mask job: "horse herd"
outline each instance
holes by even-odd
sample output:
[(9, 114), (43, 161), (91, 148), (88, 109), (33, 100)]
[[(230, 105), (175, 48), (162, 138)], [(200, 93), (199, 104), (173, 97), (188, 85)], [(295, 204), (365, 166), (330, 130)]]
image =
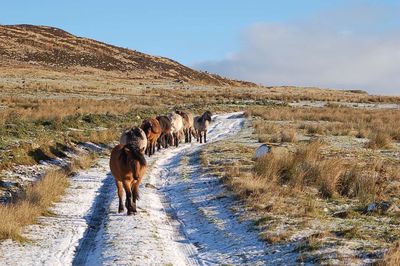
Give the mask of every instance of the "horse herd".
[(136, 213), (136, 202), (139, 198), (139, 187), (141, 180), (145, 173), (147, 168), (147, 164), (144, 156), (146, 153), (149, 157), (154, 154), (157, 146), (157, 150), (171, 146), (178, 147), (179, 143), (184, 141), (189, 144), (192, 140), (192, 136), (196, 138), (198, 142), (207, 142), (207, 131), (212, 115), (210, 111), (203, 112), (203, 115), (194, 117), (191, 113), (177, 110), (166, 115), (162, 115), (144, 120), (140, 127), (133, 127), (124, 131), (121, 136), (119, 144), (111, 151), (110, 166), (111, 172), (115, 179), (119, 201), (118, 213), (124, 212), (123, 198), (124, 190), (126, 196), (125, 201), (125, 205), (128, 215)]

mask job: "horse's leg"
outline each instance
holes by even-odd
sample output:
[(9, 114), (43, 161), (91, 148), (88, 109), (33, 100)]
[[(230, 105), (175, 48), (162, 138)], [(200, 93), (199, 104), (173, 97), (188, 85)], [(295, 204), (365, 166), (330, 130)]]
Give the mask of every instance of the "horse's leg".
[(206, 129), (204, 132), (204, 142), (207, 143), (206, 137), (207, 133)]
[(157, 140), (157, 151), (160, 151), (161, 147), (161, 142), (162, 140), (161, 135)]
[(202, 143), (202, 132), (200, 129), (199, 132), (200, 143)]
[(153, 143), (149, 142), (149, 148), (148, 146), (149, 152), (148, 156), (149, 154), (149, 158), (152, 154), (152, 144)]
[(124, 211), (123, 202), (123, 185), (121, 181), (117, 181), (116, 179), (115, 183), (116, 182), (117, 189), (119, 200), (118, 214), (119, 213), (120, 213)]
[(196, 136), (197, 142), (199, 142), (199, 138), (200, 132), (197, 128), (195, 131), (196, 132)]
[(148, 153), (149, 157), (152, 155), (152, 143), (153, 142), (149, 141), (149, 155)]
[(188, 140), (190, 144), (192, 141), (192, 130), (191, 127), (188, 131)]
[(155, 154), (155, 146), (156, 142), (154, 142), (153, 147), (153, 154)]
[(133, 214), (132, 198), (131, 185), (131, 181), (129, 180), (124, 180), (123, 182), (124, 188), (126, 195), (126, 199), (127, 215), (129, 215)]
[(139, 198), (139, 183), (138, 181), (134, 183), (132, 187), (132, 192), (133, 208), (133, 212), (137, 212), (136, 200), (140, 199)]

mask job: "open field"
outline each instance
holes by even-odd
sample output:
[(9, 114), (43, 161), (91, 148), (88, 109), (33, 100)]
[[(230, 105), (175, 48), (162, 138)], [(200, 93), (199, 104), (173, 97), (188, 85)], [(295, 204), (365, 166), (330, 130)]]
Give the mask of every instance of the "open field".
[[(399, 260), (400, 223), (400, 97), (376, 96), (357, 90), (338, 91), (319, 88), (281, 87), (264, 87), (248, 82), (230, 80), (208, 73), (194, 71), (166, 58), (148, 56), (137, 52), (111, 46), (46, 28), (33, 29), (34, 41), (23, 41), (19, 39), (21, 29), (6, 29), (10, 42), (0, 42), (0, 46), (9, 49), (0, 65), (0, 216), (4, 217), (0, 232), (0, 264), (18, 263), (23, 264), (48, 262), (57, 265), (155, 263), (186, 265), (213, 264), (240, 264), (263, 265), (272, 263), (349, 264), (364, 265), (370, 263), (397, 265)], [(133, 218), (115, 213), (118, 202), (113, 180), (108, 167), (108, 149), (118, 141), (122, 130), (139, 125), (144, 119), (177, 110), (187, 110), (197, 115), (209, 109), (214, 115), (209, 131), (209, 144), (183, 144), (176, 148), (163, 149), (148, 161), (149, 169), (142, 186), (143, 196), (139, 204), (139, 214)], [(263, 143), (268, 144), (273, 150), (258, 160), (254, 159), (255, 150)], [(46, 52), (49, 48), (70, 53), (57, 52), (54, 59)], [(131, 249), (132, 243), (143, 248), (134, 254)], [(83, 43), (81, 48), (73, 50), (74, 43)]]
[[(79, 143), (90, 141), (99, 144), (107, 144), (117, 139), (122, 129), (138, 123), (144, 118), (179, 108), (188, 109), (197, 112), (208, 109), (218, 112), (245, 111), (248, 121), (254, 128), (254, 133), (246, 132), (248, 141), (242, 143), (232, 140), (208, 146), (200, 155), (200, 159), (208, 154), (218, 154), (218, 158), (208, 157), (202, 167), (206, 170), (221, 177), (233, 193), (249, 202), (244, 207), (250, 216), (261, 239), (274, 246), (291, 245), (293, 254), (298, 254), (298, 260), (309, 262), (345, 262), (362, 263), (376, 260), (399, 240), (398, 219), (399, 168), (399, 129), (396, 122), (400, 117), (400, 111), (396, 109), (379, 108), (379, 100), (374, 107), (354, 108), (337, 99), (335, 105), (328, 101), (326, 106), (293, 106), (273, 93), (264, 93), (263, 88), (239, 89), (201, 87), (186, 85), (148, 83), (143, 85), (132, 84), (125, 89), (117, 89), (113, 92), (107, 85), (93, 85), (92, 89), (71, 88), (67, 85), (58, 91), (45, 88), (36, 94), (35, 89), (27, 87), (23, 90), (33, 93), (22, 94), (23, 88), (6, 90), (2, 96), (2, 155), (9, 160), (2, 160), (2, 169), (13, 169), (16, 164), (33, 165), (44, 159), (58, 158), (64, 150)], [(274, 148), (272, 153), (256, 163), (252, 159), (257, 142), (268, 143)], [(368, 214), (364, 211), (372, 202), (378, 206)], [(115, 87), (118, 82), (109, 82)], [(388, 207), (380, 207), (387, 203)]]

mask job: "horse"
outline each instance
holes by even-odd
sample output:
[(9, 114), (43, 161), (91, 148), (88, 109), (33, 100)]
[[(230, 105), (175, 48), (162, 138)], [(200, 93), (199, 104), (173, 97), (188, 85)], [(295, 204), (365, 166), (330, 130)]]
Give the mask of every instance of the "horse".
[(133, 128), (125, 130), (122, 134), (120, 138), (120, 144), (127, 145), (125, 144), (131, 143), (138, 148), (143, 155), (147, 146), (147, 138), (145, 133), (141, 128), (137, 127), (133, 127)]
[(127, 209), (127, 215), (131, 215), (137, 212), (136, 207), (136, 202), (139, 198), (139, 185), (147, 169), (147, 164), (143, 154), (140, 152), (134, 144), (130, 143), (125, 145), (119, 144), (112, 149), (110, 160), (110, 167), (112, 175), (114, 176), (118, 192), (119, 202), (118, 212), (120, 213), (124, 211), (123, 200), (123, 195), (124, 189), (126, 194), (125, 205)]
[(149, 118), (151, 119), (144, 120), (141, 126), (141, 128), (145, 133), (148, 141), (147, 143), (147, 147), (146, 151), (149, 157), (155, 153), (155, 149), (156, 143), (161, 133), (161, 129), (160, 124), (157, 119), (153, 118)]
[(202, 116), (196, 116), (194, 119), (194, 129), (195, 127), (197, 141), (201, 141), (199, 142), (202, 143), (202, 132), (204, 132), (204, 140), (205, 144), (207, 141), (206, 137), (209, 124), (211, 121), (211, 117), (212, 115), (210, 111), (205, 111)]
[(193, 116), (191, 113), (178, 110), (176, 111), (175, 112), (181, 116), (182, 116), (183, 122), (183, 129), (185, 137), (185, 142), (187, 143), (191, 143), (192, 139), (193, 123)]
[(161, 129), (161, 134), (157, 142), (158, 150), (160, 150), (161, 146), (164, 148), (168, 148), (168, 145), (171, 144), (172, 140), (171, 127), (171, 123), (170, 119), (166, 116), (157, 116), (156, 118), (159, 122)]
[(168, 117), (171, 121), (171, 132), (173, 136), (173, 146), (174, 144), (177, 148), (178, 147), (180, 138), (183, 133), (183, 121), (182, 117), (174, 112), (168, 114)]

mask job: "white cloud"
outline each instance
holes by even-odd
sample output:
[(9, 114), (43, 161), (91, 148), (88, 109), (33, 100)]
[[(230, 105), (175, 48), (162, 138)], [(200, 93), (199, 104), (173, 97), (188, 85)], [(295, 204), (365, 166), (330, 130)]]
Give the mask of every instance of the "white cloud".
[[(342, 14), (340, 22), (336, 23), (339, 18), (338, 12), (318, 16), (312, 20), (299, 23), (284, 23), (280, 24), (266, 23), (255, 24), (245, 30), (242, 36), (243, 45), (240, 50), (221, 60), (204, 62), (194, 65), (198, 69), (205, 70), (234, 78), (248, 80), (267, 85), (285, 85), (312, 86), (345, 89), (363, 89), (375, 94), (395, 94), (400, 95), (400, 29), (395, 27), (388, 27), (381, 23), (382, 18), (379, 14), (371, 15), (374, 11), (365, 7), (362, 14), (355, 16), (357, 9), (349, 9), (346, 14)], [(398, 14), (392, 10), (391, 14)], [(389, 22), (386, 18), (384, 22)]]

